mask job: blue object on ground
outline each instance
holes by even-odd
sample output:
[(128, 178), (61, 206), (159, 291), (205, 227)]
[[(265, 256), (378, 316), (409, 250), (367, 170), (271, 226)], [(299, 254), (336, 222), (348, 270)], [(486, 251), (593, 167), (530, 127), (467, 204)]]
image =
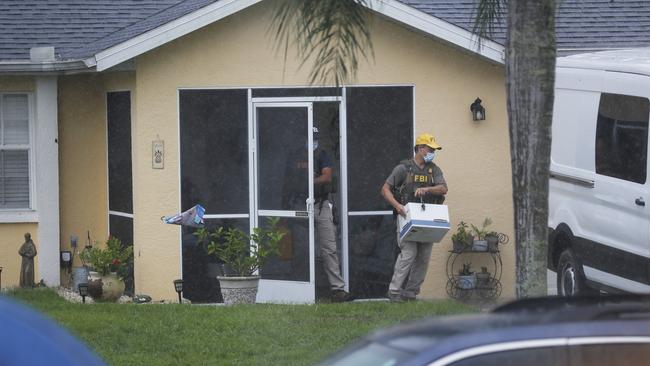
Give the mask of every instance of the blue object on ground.
[(66, 366), (97, 366), (105, 364), (100, 358), (90, 351), (88, 347), (65, 330), (37, 312), (4, 297), (0, 295), (0, 365), (14, 365), (29, 366), (33, 365)]

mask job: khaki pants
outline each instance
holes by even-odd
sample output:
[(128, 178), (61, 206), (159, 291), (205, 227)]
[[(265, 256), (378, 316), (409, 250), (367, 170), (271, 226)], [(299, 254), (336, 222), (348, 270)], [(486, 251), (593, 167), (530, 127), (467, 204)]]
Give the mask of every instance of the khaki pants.
[[(397, 258), (394, 268), (394, 273), (389, 288), (390, 294), (411, 298), (415, 298), (420, 292), (420, 288), (425, 278), (432, 250), (432, 243), (427, 243), (407, 241), (403, 241), (399, 246), (401, 251)], [(404, 283), (408, 276), (408, 282)]]
[(344, 281), (341, 274), (339, 258), (337, 251), (336, 236), (336, 231), (329, 202), (326, 199), (325, 201), (314, 204), (315, 218), (315, 238), (320, 248), (320, 252), (323, 263), (324, 270), (328, 278), (329, 283), (332, 290), (344, 290)]

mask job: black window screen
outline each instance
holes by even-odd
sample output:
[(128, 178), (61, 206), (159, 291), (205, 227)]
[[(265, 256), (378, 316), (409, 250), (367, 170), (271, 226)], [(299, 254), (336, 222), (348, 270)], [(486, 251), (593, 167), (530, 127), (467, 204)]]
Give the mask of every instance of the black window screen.
[(642, 184), (646, 181), (647, 166), (648, 120), (650, 111), (648, 98), (613, 94), (601, 94), (597, 124), (595, 161), (596, 165), (596, 173)]
[[(225, 268), (222, 263), (213, 255), (208, 255), (207, 250), (207, 243), (199, 243), (193, 227), (182, 226), (182, 239), (183, 243), (182, 250), (183, 274), (184, 285), (183, 288), (183, 296), (195, 303), (207, 303), (222, 302), (219, 283), (217, 276), (224, 275)], [(233, 218), (229, 219), (205, 219), (205, 228), (212, 231), (219, 227), (229, 228), (235, 227), (245, 232), (249, 231), (249, 218)]]
[[(349, 211), (382, 211), (390, 209), (380, 194), (381, 187), (393, 168), (402, 160), (412, 156), (413, 130), (413, 87), (354, 87), (347, 89), (347, 143), (348, 175), (348, 203)], [(350, 270), (350, 289), (357, 298), (372, 298), (385, 296), (390, 281), (397, 248), (395, 229), (395, 222), (392, 215), (348, 216), (349, 224), (348, 247)]]
[(348, 183), (349, 211), (371, 211), (386, 210), (388, 206), (380, 196), (380, 189), (393, 168), (402, 160), (412, 157), (413, 129), (413, 87), (353, 87), (347, 89), (347, 127)]
[(206, 214), (240, 214), (249, 212), (248, 151), (248, 108), (247, 89), (228, 89), (226, 90), (184, 90), (180, 92), (180, 129), (181, 151), (181, 195), (182, 209), (187, 209), (196, 204), (202, 204), (206, 209)]
[(110, 235), (117, 238), (121, 241), (123, 245), (133, 245), (133, 219), (129, 217), (125, 217), (116, 215), (109, 215), (109, 223), (110, 227), (109, 232)]
[(308, 97), (325, 96), (341, 96), (341, 88), (329, 87), (325, 88), (268, 88), (252, 89), (252, 97), (300, 97), (304, 96)]
[(113, 92), (107, 93), (107, 115), (108, 147), (108, 169), (109, 191), (109, 210), (127, 213), (133, 213), (132, 176), (131, 143), (131, 107), (130, 92), (126, 91), (122, 92)]

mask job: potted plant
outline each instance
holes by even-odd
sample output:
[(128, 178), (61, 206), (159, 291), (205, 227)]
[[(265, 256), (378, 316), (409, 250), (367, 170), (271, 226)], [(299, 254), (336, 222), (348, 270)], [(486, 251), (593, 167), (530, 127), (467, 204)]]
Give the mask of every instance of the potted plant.
[(485, 238), (487, 242), (488, 250), (488, 251), (493, 252), (497, 252), (498, 250), (499, 238), (499, 233), (495, 231), (491, 231), (487, 233)]
[(474, 240), (472, 246), (472, 250), (477, 251), (487, 251), (488, 245), (486, 238), (487, 234), (489, 233), (488, 228), (492, 223), (492, 220), (489, 218), (485, 218), (480, 228), (472, 224), (471, 225), (471, 232), (475, 235)]
[(476, 284), (476, 274), (472, 271), (471, 266), (471, 262), (466, 262), (468, 263), (464, 263), (458, 273), (458, 286), (460, 289), (467, 290), (475, 288)]
[[(81, 252), (80, 256), (85, 265), (90, 266), (89, 281), (90, 279), (89, 287), (94, 289), (101, 284), (101, 298), (105, 300), (115, 300), (122, 296), (125, 287), (124, 280), (130, 278), (132, 273), (133, 249), (131, 245), (123, 245), (119, 239), (110, 235), (103, 249), (96, 246), (86, 248)], [(94, 293), (95, 297), (97, 297), (97, 292)]]
[(255, 273), (263, 266), (270, 257), (279, 254), (279, 244), (285, 234), (278, 227), (280, 218), (269, 218), (267, 228), (254, 228), (251, 236), (236, 227), (220, 227), (211, 232), (204, 228), (198, 229), (195, 234), (200, 242), (205, 245), (209, 255), (213, 255), (225, 265), (223, 276), (216, 276), (219, 281), (223, 298), (226, 304), (255, 303), (260, 276)]
[(468, 224), (462, 221), (458, 223), (456, 231), (452, 236), (453, 249), (452, 250), (457, 253), (461, 252), (471, 245), (473, 241), (473, 237), (468, 229), (469, 229)]
[(508, 236), (507, 235), (503, 233), (499, 233), (495, 231), (492, 231), (487, 234), (486, 235), (486, 240), (488, 244), (488, 251), (493, 252), (493, 253), (498, 251), (498, 245), (501, 244), (506, 244), (509, 240)]
[(476, 273), (476, 286), (479, 288), (485, 288), (489, 286), (490, 278), (491, 275), (489, 271), (488, 273), (487, 267), (481, 267), (481, 272)]

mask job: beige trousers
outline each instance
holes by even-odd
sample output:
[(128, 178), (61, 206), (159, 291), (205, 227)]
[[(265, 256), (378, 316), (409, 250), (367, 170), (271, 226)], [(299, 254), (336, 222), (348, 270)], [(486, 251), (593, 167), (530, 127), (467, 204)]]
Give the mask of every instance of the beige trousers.
[(314, 204), (315, 220), (315, 237), (320, 249), (320, 253), (323, 263), (324, 270), (328, 278), (329, 283), (332, 290), (344, 290), (344, 282), (341, 273), (339, 257), (337, 252), (336, 235), (336, 231), (329, 202), (326, 199), (325, 201)]
[(389, 288), (390, 294), (411, 298), (415, 298), (420, 292), (420, 288), (425, 278), (427, 272), (432, 249), (432, 243), (427, 243), (407, 241), (403, 241), (399, 246), (401, 251), (397, 258), (394, 268), (394, 273)]

